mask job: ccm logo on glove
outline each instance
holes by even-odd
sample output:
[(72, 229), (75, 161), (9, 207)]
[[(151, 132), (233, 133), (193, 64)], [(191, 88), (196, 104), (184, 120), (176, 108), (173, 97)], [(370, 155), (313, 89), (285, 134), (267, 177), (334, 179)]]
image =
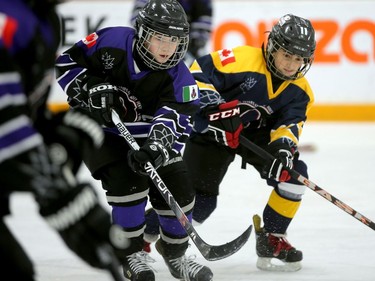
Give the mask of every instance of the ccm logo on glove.
[(240, 118), (240, 109), (238, 105), (238, 100), (234, 100), (229, 102), (207, 107), (202, 111), (206, 113), (207, 118), (209, 122), (208, 127), (207, 136), (213, 140), (223, 145), (228, 146), (234, 149), (238, 147), (239, 143), (239, 136), (243, 128), (242, 122)]
[(240, 114), (240, 110), (238, 107), (227, 110), (218, 112), (217, 112), (210, 114), (209, 115), (209, 121), (217, 121), (215, 120), (230, 118), (236, 115), (238, 115)]

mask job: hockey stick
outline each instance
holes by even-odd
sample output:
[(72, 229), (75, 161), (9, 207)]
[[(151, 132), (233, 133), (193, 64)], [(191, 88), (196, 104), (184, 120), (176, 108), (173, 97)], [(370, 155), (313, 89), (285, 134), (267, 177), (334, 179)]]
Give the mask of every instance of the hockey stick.
[[(375, 231), (375, 223), (371, 221), (371, 220), (344, 203), (334, 196), (311, 181), (294, 170), (292, 169), (284, 168), (288, 171), (292, 178), (298, 181), (320, 195), (330, 202), (332, 203), (350, 215), (369, 227)], [(240, 140), (241, 145), (250, 150), (259, 156), (268, 161), (272, 161), (275, 159), (274, 156), (252, 142), (242, 135), (241, 134)]]
[[(157, 188), (171, 209), (175, 214), (180, 223), (192, 240), (205, 259), (211, 261), (223, 259), (235, 253), (247, 242), (252, 230), (252, 225), (247, 229), (241, 235), (231, 242), (221, 245), (216, 246), (207, 244), (199, 235), (194, 228), (192, 224), (176, 201), (171, 193), (151, 163), (147, 162), (145, 166), (145, 170), (149, 177)], [(112, 109), (112, 120), (123, 138), (125, 139), (132, 150), (139, 150), (140, 148), (137, 142), (120, 119), (117, 113)]]

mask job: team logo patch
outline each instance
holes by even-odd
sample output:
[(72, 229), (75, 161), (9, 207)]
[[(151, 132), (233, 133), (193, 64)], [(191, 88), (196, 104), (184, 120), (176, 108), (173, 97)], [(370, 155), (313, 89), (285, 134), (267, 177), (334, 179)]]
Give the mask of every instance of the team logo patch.
[(113, 61), (114, 63), (114, 59), (115, 58), (111, 57), (111, 55), (106, 52), (103, 56), (102, 54), (102, 58), (103, 64), (105, 69), (112, 69), (114, 64)]
[(187, 102), (192, 101), (198, 99), (198, 89), (197, 85), (189, 85), (191, 86), (187, 86), (183, 87), (183, 102)]
[(219, 51), (218, 52), (222, 66), (224, 66), (230, 63), (236, 62), (234, 54), (232, 50), (233, 49), (224, 49)]
[(96, 44), (96, 41), (98, 37), (98, 35), (94, 32), (95, 33), (91, 33), (91, 34), (86, 36), (82, 41), (85, 45), (87, 45), (88, 48), (90, 48)]

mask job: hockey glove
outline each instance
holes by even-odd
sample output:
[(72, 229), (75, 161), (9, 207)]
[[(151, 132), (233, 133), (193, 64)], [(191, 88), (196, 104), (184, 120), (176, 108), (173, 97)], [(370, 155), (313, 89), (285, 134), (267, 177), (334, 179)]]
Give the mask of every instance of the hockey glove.
[(284, 182), (290, 180), (291, 177), (288, 171), (293, 168), (293, 154), (290, 148), (284, 145), (284, 146), (274, 143), (270, 143), (268, 150), (276, 157), (273, 161), (265, 166), (264, 171), (264, 175), (268, 178), (273, 179), (279, 182)]
[(240, 116), (245, 128), (249, 127), (250, 126), (253, 128), (259, 128), (265, 126), (266, 126), (267, 118), (273, 113), (265, 106), (261, 106), (259, 105), (255, 106), (251, 103), (247, 101), (243, 101), (239, 103), (240, 113), (241, 111)]
[(59, 196), (53, 196), (54, 199), (48, 199), (44, 198), (38, 201), (40, 206), (39, 212), (49, 225), (58, 232), (67, 246), (83, 260), (93, 267), (105, 269), (109, 263), (117, 263), (117, 258), (112, 254), (116, 251), (112, 245), (116, 245), (116, 249), (128, 247), (129, 241), (118, 236), (119, 232), (114, 231), (115, 226), (111, 226), (111, 219), (109, 214), (99, 203), (98, 198), (93, 188), (89, 185), (82, 184), (65, 191)]
[(93, 86), (89, 88), (88, 92), (89, 98), (89, 109), (94, 119), (98, 121), (99, 123), (108, 127), (114, 127), (111, 116), (111, 110), (114, 109), (118, 114), (120, 118), (123, 122), (135, 122), (141, 119), (140, 113), (138, 112), (141, 106), (139, 102), (136, 97), (126, 92), (124, 88), (115, 86), (108, 83), (102, 83)]
[(46, 112), (44, 120), (35, 124), (37, 130), (42, 134), (44, 139), (47, 144), (61, 141), (77, 148), (77, 149), (81, 148), (83, 141), (87, 144), (95, 148), (97, 148), (101, 146), (104, 140), (104, 134), (103, 130), (94, 119), (89, 116), (85, 111), (81, 110), (72, 109), (70, 110), (57, 113)]
[[(92, 153), (93, 149), (99, 148), (102, 144), (104, 140), (104, 133), (102, 127), (92, 118), (84, 110), (72, 109), (71, 110), (55, 113), (48, 111), (35, 122), (35, 127), (43, 137), (45, 143), (49, 148), (51, 156), (57, 157), (56, 161), (58, 161), (59, 165), (65, 165), (69, 160), (73, 174), (77, 171), (82, 162), (82, 158), (84, 158), (85, 153)], [(65, 156), (65, 159), (61, 158)]]
[(210, 138), (223, 145), (228, 146), (234, 149), (238, 147), (239, 143), (239, 137), (241, 132), (243, 128), (242, 122), (240, 118), (240, 111), (238, 105), (238, 100), (234, 100), (229, 102), (221, 104), (217, 106), (211, 106), (204, 110), (205, 113), (209, 122), (207, 135), (208, 134)]
[(132, 170), (137, 173), (141, 175), (148, 175), (145, 171), (145, 165), (148, 161), (152, 164), (155, 169), (157, 169), (164, 164), (169, 160), (169, 153), (167, 149), (163, 145), (158, 142), (154, 141), (147, 141), (145, 145), (144, 145), (137, 151), (133, 150), (129, 151), (128, 156), (128, 163)]

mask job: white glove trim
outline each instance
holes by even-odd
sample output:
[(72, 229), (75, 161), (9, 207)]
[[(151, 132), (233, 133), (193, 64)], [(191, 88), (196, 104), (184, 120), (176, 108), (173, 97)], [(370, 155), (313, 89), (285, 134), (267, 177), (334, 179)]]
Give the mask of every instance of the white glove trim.
[(98, 202), (97, 198), (94, 192), (91, 188), (85, 187), (81, 192), (81, 193), (76, 196), (73, 201), (71, 201), (68, 205), (61, 209), (55, 214), (45, 217), (45, 219), (50, 226), (58, 231), (64, 230), (72, 225), (78, 221), (90, 211)]

